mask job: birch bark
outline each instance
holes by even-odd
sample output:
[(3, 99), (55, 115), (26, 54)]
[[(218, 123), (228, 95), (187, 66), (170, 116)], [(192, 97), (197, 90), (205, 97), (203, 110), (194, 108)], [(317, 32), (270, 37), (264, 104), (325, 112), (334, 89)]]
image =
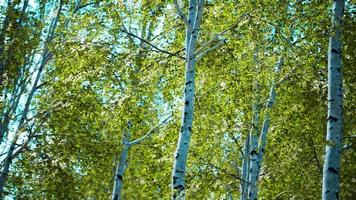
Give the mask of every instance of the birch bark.
[(124, 174), (128, 164), (127, 162), (129, 147), (130, 149), (129, 139), (129, 135), (127, 131), (124, 133), (123, 142), (122, 140), (123, 146), (123, 148), (120, 157), (119, 164), (118, 164), (115, 176), (114, 187), (112, 196), (112, 200), (120, 200), (121, 198), (121, 193), (123, 184), (123, 180)]
[(344, 8), (344, 0), (333, 0), (332, 19), (332, 34), (329, 39), (328, 60), (328, 108), (326, 145), (325, 160), (324, 159), (323, 174), (322, 199), (325, 200), (332, 200), (339, 199), (339, 182), (340, 162), (340, 158), (343, 123), (342, 122), (342, 72), (341, 74), (342, 62), (341, 52), (342, 46), (341, 36), (342, 28), (342, 20)]
[(195, 73), (195, 52), (197, 39), (200, 27), (201, 18), (203, 10), (203, 4), (204, 0), (190, 0), (189, 4), (188, 23), (186, 29), (186, 63), (185, 80), (183, 113), (179, 137), (178, 141), (177, 148), (174, 159), (173, 171), (172, 176), (172, 199), (185, 199), (185, 180), (186, 166), (192, 130), (193, 117), (194, 107)]
[[(276, 80), (273, 80), (270, 89), (269, 97), (266, 105), (266, 109), (263, 122), (263, 126), (262, 127), (258, 145), (257, 161), (253, 164), (254, 169), (253, 171), (254, 175), (252, 180), (250, 180), (251, 182), (251, 188), (249, 196), (249, 199), (257, 199), (258, 195), (258, 191), (257, 182), (259, 178), (260, 171), (264, 153), (267, 141), (267, 137), (270, 121), (270, 111), (274, 104), (276, 96), (275, 85)], [(281, 68), (283, 63), (283, 59), (281, 58), (277, 63), (275, 72), (276, 74), (276, 79), (279, 72)]]
[(248, 189), (249, 183), (248, 185), (249, 178), (248, 180), (249, 174), (249, 165), (250, 159), (249, 161), (250, 143), (250, 138), (248, 135), (245, 140), (244, 149), (243, 161), (242, 166), (242, 179), (245, 180), (241, 182), (240, 199), (241, 200), (247, 200), (248, 194)]
[[(256, 181), (258, 177), (257, 171), (258, 159), (258, 131), (259, 117), (261, 109), (260, 102), (260, 93), (258, 84), (257, 86), (256, 93), (257, 96), (255, 102), (253, 106), (253, 111), (252, 126), (250, 134), (250, 149), (249, 153), (250, 159), (249, 169), (248, 198), (250, 200), (254, 199), (252, 200), (258, 199), (253, 197), (256, 187)], [(247, 195), (247, 192), (244, 194)]]

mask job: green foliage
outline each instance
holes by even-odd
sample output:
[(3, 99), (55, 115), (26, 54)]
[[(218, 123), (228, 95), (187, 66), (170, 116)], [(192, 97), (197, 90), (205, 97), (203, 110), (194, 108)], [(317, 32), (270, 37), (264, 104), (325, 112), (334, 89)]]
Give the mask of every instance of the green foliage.
[[(124, 178), (123, 199), (169, 199), (173, 156), (179, 131), (184, 78), (184, 61), (178, 57), (184, 55), (185, 28), (171, 1), (100, 1), (72, 13), (77, 8), (73, 1), (64, 1), (64, 9), (52, 42), (48, 46), (54, 57), (46, 66), (41, 85), (33, 104), (37, 113), (47, 113), (35, 119), (36, 136), (24, 152), (14, 160), (7, 186), (7, 193), (17, 199), (110, 199), (115, 173), (122, 147), (123, 130), (128, 129), (132, 140), (142, 137), (169, 113), (173, 114), (172, 120), (143, 142), (130, 148), (127, 168)], [(255, 80), (260, 84), (262, 113), (261, 118), (265, 115), (265, 105), (271, 83), (276, 75), (274, 71), (278, 58), (283, 57), (284, 65), (276, 80), (285, 80), (277, 86), (277, 100), (271, 112), (271, 124), (260, 179), (258, 183), (260, 199), (321, 199), (322, 165), (325, 143), (327, 100), (327, 47), (330, 30), (330, 4), (320, 1), (262, 1), (207, 1), (197, 48), (203, 47), (206, 42), (232, 25), (246, 12), (245, 18), (217, 39), (227, 39), (220, 48), (206, 54), (197, 64), (196, 94), (193, 133), (188, 160), (187, 183), (187, 199), (237, 199), (239, 195), (243, 143), (251, 127), (252, 109)], [(42, 20), (50, 3), (37, 0), (39, 10), (21, 13), (18, 6), (1, 8), (1, 14), (9, 19), (9, 24), (2, 23), (1, 38), (1, 62), (7, 63), (2, 75), (3, 83), (0, 87), (3, 94), (9, 93), (19, 78), (19, 69), (30, 62), (31, 55), (43, 47), (42, 35), (47, 24)], [(347, 147), (342, 153), (341, 187), (341, 199), (351, 199), (355, 196), (356, 145), (354, 136), (356, 132), (355, 110), (356, 78), (353, 68), (355, 64), (355, 17), (349, 9), (345, 14), (344, 29), (343, 69), (344, 81), (344, 143)], [(166, 55), (152, 46), (174, 53), (179, 56)], [(2, 97), (0, 106), (4, 111), (7, 104)], [(92, 1), (81, 1), (83, 6)], [(184, 1), (183, 10), (189, 9)], [(124, 29), (137, 37), (124, 33)], [(210, 47), (219, 42), (214, 40)]]

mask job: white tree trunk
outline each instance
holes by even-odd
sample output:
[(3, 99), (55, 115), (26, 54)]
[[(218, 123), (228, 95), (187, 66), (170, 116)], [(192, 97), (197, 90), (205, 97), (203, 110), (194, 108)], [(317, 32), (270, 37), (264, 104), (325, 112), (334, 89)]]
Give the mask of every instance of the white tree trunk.
[(120, 155), (120, 159), (117, 168), (116, 173), (114, 179), (114, 185), (112, 197), (112, 200), (121, 200), (121, 193), (123, 184), (123, 180), (124, 174), (128, 164), (127, 161), (128, 157), (128, 153), (130, 146), (129, 141), (129, 137), (128, 133), (124, 133), (123, 142), (123, 147), (122, 151)]
[[(250, 200), (254, 200), (258, 198), (256, 196), (255, 198), (256, 188), (256, 183), (258, 176), (257, 172), (258, 168), (257, 169), (258, 163), (258, 131), (259, 117), (261, 108), (259, 104), (259, 97), (257, 97), (256, 101), (254, 104), (253, 109), (253, 113), (252, 126), (250, 134), (250, 150), (249, 154), (250, 158), (249, 175), (249, 182), (248, 199)], [(256, 92), (259, 93), (259, 90)], [(256, 95), (259, 96), (259, 94)]]
[[(27, 116), (32, 100), (37, 89), (37, 87), (39, 83), (45, 66), (52, 56), (47, 47), (46, 45), (44, 52), (42, 54), (41, 63), (38, 70), (37, 74), (30, 91), (28, 95), (25, 103), (24, 108), (21, 113), (21, 117), (20, 118), (13, 138), (11, 142), (10, 147), (7, 153), (7, 155), (4, 161), (3, 167), (0, 174), (0, 197), (3, 197), (2, 196), (10, 168), (10, 166), (13, 160), (13, 155), (17, 141), (20, 135), (21, 131), (25, 124)], [(63, 4), (63, 1), (61, 1), (59, 7), (58, 12), (56, 16), (53, 20), (53, 22), (51, 26), (50, 27), (51, 31), (49, 33), (47, 37), (47, 42), (51, 42), (53, 35), (58, 23)]]
[(183, 113), (179, 137), (178, 141), (177, 148), (174, 159), (173, 171), (172, 176), (172, 199), (185, 199), (185, 176), (187, 159), (192, 131), (193, 116), (194, 108), (195, 72), (195, 52), (197, 39), (199, 31), (201, 18), (202, 14), (203, 4), (204, 0), (190, 0), (189, 5), (189, 14), (188, 23), (186, 29), (186, 65), (185, 80)]
[(245, 140), (244, 149), (243, 153), (244, 153), (243, 157), (242, 168), (242, 172), (241, 176), (243, 181), (241, 181), (240, 200), (247, 200), (248, 194), (248, 189), (249, 183), (248, 185), (249, 177), (249, 167), (250, 159), (249, 161), (250, 143), (250, 139), (249, 135), (248, 135)]
[[(248, 199), (252, 200), (256, 199), (254, 198), (256, 191), (256, 183), (258, 176), (257, 172), (258, 158), (258, 147), (259, 127), (258, 129), (259, 123), (259, 116), (261, 111), (260, 92), (260, 86), (257, 79), (256, 81), (255, 79), (254, 94), (255, 97), (252, 110), (252, 118), (250, 135), (249, 168), (249, 172), (248, 181), (249, 179), (248, 188), (248, 198), (246, 198), (246, 200)], [(256, 65), (256, 73), (259, 73), (260, 70), (258, 58), (259, 49), (258, 46), (255, 50), (254, 57), (254, 61)], [(247, 195), (246, 192), (245, 195)]]
[(340, 161), (340, 157), (342, 134), (343, 125), (342, 122), (342, 75), (341, 71), (342, 63), (341, 51), (342, 45), (341, 39), (342, 21), (344, 6), (344, 0), (334, 0), (332, 12), (332, 34), (329, 39), (328, 62), (328, 107), (327, 130), (326, 140), (327, 140), (325, 157), (323, 169), (323, 176), (322, 199), (325, 200), (332, 200), (339, 199), (339, 183)]
[[(267, 136), (269, 128), (270, 120), (270, 113), (273, 106), (274, 105), (276, 96), (275, 85), (276, 80), (273, 80), (270, 89), (270, 91), (267, 103), (262, 127), (258, 146), (258, 159), (255, 166), (257, 169), (256, 174), (256, 178), (254, 182), (255, 188), (252, 190), (253, 192), (250, 197), (250, 199), (257, 199), (258, 195), (258, 191), (257, 182), (258, 181), (261, 168), (266, 145), (267, 141)], [(277, 62), (275, 73), (276, 73), (275, 77), (277, 78), (283, 64), (283, 60), (282, 58)]]

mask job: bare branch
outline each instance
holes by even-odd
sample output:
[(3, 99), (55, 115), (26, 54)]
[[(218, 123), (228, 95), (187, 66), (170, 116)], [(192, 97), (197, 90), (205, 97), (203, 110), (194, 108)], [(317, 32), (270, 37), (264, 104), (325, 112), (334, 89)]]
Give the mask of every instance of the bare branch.
[(207, 49), (199, 55), (195, 55), (198, 57), (195, 59), (195, 63), (196, 62), (199, 60), (208, 53), (220, 47), (221, 45), (222, 47), (223, 42), (224, 44), (226, 40), (224, 39), (225, 40), (220, 40), (216, 45), (212, 47)]
[(159, 52), (167, 54), (173, 56), (177, 57), (181, 59), (185, 59), (185, 57), (181, 56), (177, 53), (173, 53), (166, 50), (161, 49), (155, 45), (145, 39), (142, 38), (134, 34), (123, 29), (120, 29), (120, 31), (125, 33), (128, 34), (128, 35), (138, 39), (143, 42), (149, 45), (153, 48)]
[(296, 69), (296, 67), (297, 69), (300, 65), (301, 64), (297, 65), (293, 68), (292, 69), (290, 72), (276, 83), (275, 86), (277, 88), (282, 84), (288, 80), (289, 80), (291, 76), (294, 72)]
[(178, 3), (177, 0), (174, 0), (175, 7), (179, 16), (181, 17), (184, 23), (188, 28), (189, 30), (190, 28), (190, 27), (186, 16), (183, 12)]
[(314, 157), (319, 171), (322, 177), (323, 175), (323, 169), (319, 161), (317, 154), (317, 150), (316, 150), (314, 141), (311, 135), (309, 134), (311, 133), (308, 133), (310, 144), (313, 150)]
[(102, 1), (93, 1), (95, 2), (91, 2), (81, 5), (80, 4), (80, 3), (77, 5), (73, 12), (74, 15), (78, 10), (79, 10), (91, 5), (97, 4), (101, 2)]
[(208, 162), (204, 162), (203, 164), (205, 164), (217, 170), (218, 170), (223, 173), (228, 175), (241, 181), (246, 183), (250, 183), (247, 181), (243, 180), (240, 176), (229, 172), (225, 169), (219, 167), (213, 164)]
[(342, 138), (342, 140), (347, 139), (356, 139), (356, 135), (350, 135), (352, 136), (347, 136)]
[(141, 142), (152, 135), (159, 127), (167, 122), (172, 116), (171, 114), (170, 116), (169, 116), (164, 120), (154, 127), (148, 132), (143, 136), (142, 137), (135, 140), (129, 143), (128, 145), (131, 145), (129, 146), (133, 145), (141, 143)]
[(201, 52), (213, 42), (217, 40), (218, 38), (219, 37), (223, 35), (235, 27), (244, 19), (250, 14), (247, 13), (242, 14), (232, 25), (231, 25), (226, 29), (223, 31), (217, 34), (210, 40), (204, 44), (202, 46), (195, 54), (196, 55), (200, 54)]

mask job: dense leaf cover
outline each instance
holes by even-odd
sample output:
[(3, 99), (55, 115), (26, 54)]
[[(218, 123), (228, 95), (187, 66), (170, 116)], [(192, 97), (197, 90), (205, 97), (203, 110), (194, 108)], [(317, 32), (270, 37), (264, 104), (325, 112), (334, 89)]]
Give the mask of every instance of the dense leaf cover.
[[(2, 172), (7, 159), (6, 155), (14, 145), (3, 195), (11, 199), (111, 199), (116, 170), (123, 147), (124, 132), (129, 132), (131, 142), (143, 136), (168, 116), (173, 116), (141, 142), (130, 147), (122, 191), (123, 199), (167, 199), (171, 198), (172, 168), (181, 123), (185, 74), (185, 43), (186, 27), (173, 1), (153, 0), (133, 0), (129, 1), (111, 0), (5, 0), (0, 2), (0, 81), (1, 97), (0, 164)], [(238, 199), (241, 193), (243, 153), (245, 140), (253, 128), (260, 134), (264, 117), (269, 114), (270, 122), (265, 151), (257, 186), (259, 191), (257, 199), (321, 199), (322, 169), (324, 157), (327, 114), (327, 53), (329, 36), (333, 34), (330, 17), (332, 1), (308, 1), (292, 0), (260, 1), (205, 0), (196, 52), (203, 53), (196, 64), (194, 116), (186, 176), (186, 199)], [(356, 195), (356, 74), (354, 68), (356, 64), (356, 6), (353, 1), (345, 1), (342, 37), (343, 85), (343, 147), (341, 157), (340, 199), (354, 199)], [(276, 98), (270, 110), (266, 106), (272, 84), (275, 84)], [(260, 107), (259, 120), (253, 126), (254, 105)], [(188, 1), (177, 1), (184, 14), (188, 11)], [(276, 73), (276, 65), (281, 58), (283, 62), (280, 72)]]

